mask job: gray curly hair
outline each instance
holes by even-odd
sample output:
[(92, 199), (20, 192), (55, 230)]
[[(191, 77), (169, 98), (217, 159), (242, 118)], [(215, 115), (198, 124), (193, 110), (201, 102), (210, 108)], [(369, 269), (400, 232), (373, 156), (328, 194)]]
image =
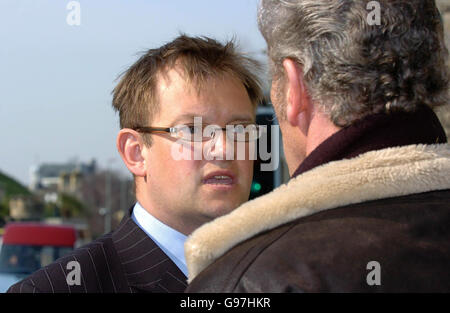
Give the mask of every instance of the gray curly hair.
[(381, 25), (371, 25), (366, 21), (370, 12), (367, 8), (368, 1), (360, 0), (262, 0), (258, 14), (259, 28), (267, 42), (273, 80), (283, 80), (284, 74), (282, 65), (283, 59), (290, 58), (302, 65), (306, 84), (312, 99), (328, 114), (335, 125), (344, 127), (370, 114), (397, 111), (414, 111), (421, 103), (434, 108), (448, 102), (448, 71), (446, 61), (448, 53), (444, 41), (442, 20), (434, 0), (378, 0), (381, 7)]

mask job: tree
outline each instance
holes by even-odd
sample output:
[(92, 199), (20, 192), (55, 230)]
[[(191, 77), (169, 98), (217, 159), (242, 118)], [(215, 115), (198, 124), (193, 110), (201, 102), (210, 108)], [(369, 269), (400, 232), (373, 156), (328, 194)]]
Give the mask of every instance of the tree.
[(27, 188), (15, 180), (4, 173), (0, 172), (0, 219), (6, 220), (4, 219), (9, 216), (9, 201), (12, 197), (17, 196), (28, 196), (32, 194)]
[(76, 198), (66, 193), (62, 193), (59, 195), (58, 204), (59, 212), (61, 217), (66, 218), (81, 217), (81, 216), (85, 217), (88, 213), (84, 204)]

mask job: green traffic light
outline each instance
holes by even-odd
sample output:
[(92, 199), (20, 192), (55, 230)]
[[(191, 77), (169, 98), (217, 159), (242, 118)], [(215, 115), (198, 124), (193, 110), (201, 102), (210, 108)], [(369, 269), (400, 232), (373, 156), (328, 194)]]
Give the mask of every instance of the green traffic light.
[(251, 191), (254, 192), (258, 192), (260, 191), (262, 187), (260, 183), (256, 182), (253, 182), (251, 187)]

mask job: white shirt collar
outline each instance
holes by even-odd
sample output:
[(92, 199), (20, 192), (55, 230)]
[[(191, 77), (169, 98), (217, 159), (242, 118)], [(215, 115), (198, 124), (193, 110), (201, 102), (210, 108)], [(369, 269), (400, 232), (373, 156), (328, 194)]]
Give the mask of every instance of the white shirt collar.
[(184, 244), (187, 238), (187, 236), (179, 232), (160, 221), (153, 216), (147, 211), (137, 202), (134, 207), (131, 218), (163, 251), (177, 266), (186, 276), (188, 275), (184, 251)]

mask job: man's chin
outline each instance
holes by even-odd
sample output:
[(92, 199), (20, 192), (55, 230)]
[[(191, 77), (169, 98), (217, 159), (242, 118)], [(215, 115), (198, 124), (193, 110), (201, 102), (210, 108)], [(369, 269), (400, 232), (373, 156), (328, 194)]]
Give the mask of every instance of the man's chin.
[(212, 205), (205, 208), (204, 207), (204, 211), (210, 218), (214, 219), (224, 215), (226, 215), (230, 213), (240, 206), (237, 204), (232, 204), (228, 203), (226, 204), (222, 204), (216, 203), (218, 204), (212, 204)]

